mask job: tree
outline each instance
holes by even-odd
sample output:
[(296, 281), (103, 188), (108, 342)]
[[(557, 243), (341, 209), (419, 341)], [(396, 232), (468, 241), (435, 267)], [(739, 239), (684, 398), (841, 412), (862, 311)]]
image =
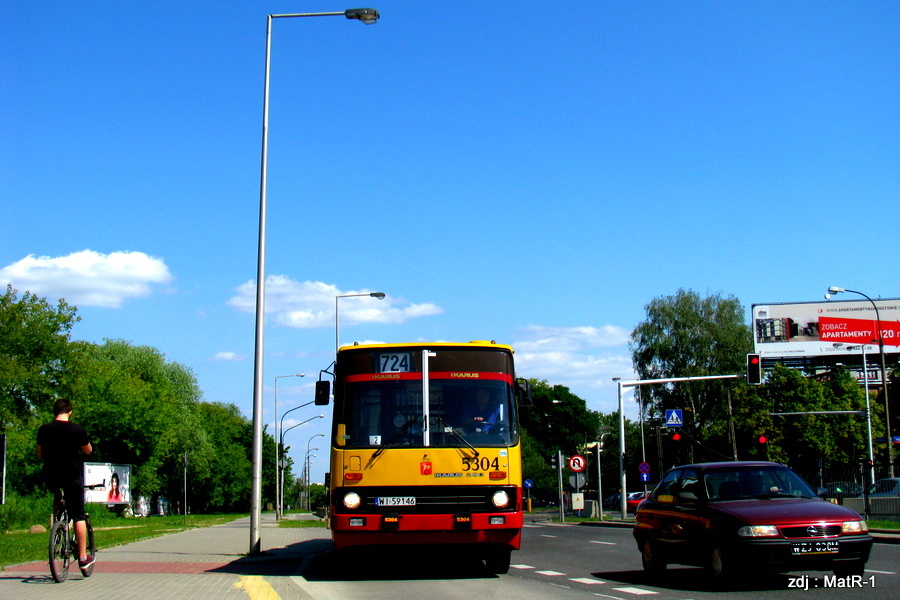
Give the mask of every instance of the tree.
[(55, 391), (66, 365), (70, 333), (74, 324), (80, 320), (76, 315), (76, 308), (59, 299), (55, 308), (46, 300), (27, 292), (20, 298), (11, 285), (7, 285), (5, 294), (0, 297), (0, 391), (0, 423), (13, 425), (14, 430), (34, 416), (35, 410), (48, 410), (53, 404)]
[[(656, 298), (646, 306), (647, 319), (636, 326), (632, 334), (630, 346), (635, 370), (641, 380), (731, 374), (743, 372), (745, 356), (752, 348), (751, 331), (744, 321), (745, 312), (736, 297), (717, 294), (702, 299), (696, 292), (681, 289), (675, 295)], [(730, 455), (726, 440), (728, 407), (726, 390), (731, 384), (712, 379), (641, 387), (644, 409), (650, 419), (660, 419), (667, 409), (684, 409), (684, 433), (701, 449), (705, 446), (708, 452), (719, 457)], [(715, 440), (714, 447), (706, 444), (706, 440)]]
[(522, 408), (520, 419), (523, 430), (523, 466), (526, 476), (536, 481), (536, 493), (553, 497), (558, 485), (556, 472), (550, 465), (551, 456), (561, 451), (565, 457), (572, 455), (587, 443), (596, 440), (600, 421), (600, 414), (587, 408), (586, 402), (562, 385), (551, 385), (545, 380), (532, 379), (533, 406)]
[(161, 352), (149, 346), (135, 346), (121, 340), (107, 340), (101, 345), (82, 342), (73, 342), (72, 357), (60, 390), (72, 400), (77, 410), (78, 421), (88, 429), (95, 446), (94, 461), (135, 465), (132, 474), (132, 491), (135, 496), (139, 494), (151, 496), (161, 492), (178, 497), (174, 492), (183, 487), (183, 455), (204, 440), (196, 408), (201, 395), (193, 373), (183, 365), (167, 361)]

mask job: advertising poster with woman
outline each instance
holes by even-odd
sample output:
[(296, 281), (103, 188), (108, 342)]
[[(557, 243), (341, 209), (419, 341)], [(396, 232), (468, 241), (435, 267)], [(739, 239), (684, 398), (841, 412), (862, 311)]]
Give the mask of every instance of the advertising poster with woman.
[(104, 463), (85, 463), (85, 475), (84, 480), (86, 485), (103, 484), (103, 488), (86, 490), (86, 503), (130, 504), (130, 479), (131, 465)]

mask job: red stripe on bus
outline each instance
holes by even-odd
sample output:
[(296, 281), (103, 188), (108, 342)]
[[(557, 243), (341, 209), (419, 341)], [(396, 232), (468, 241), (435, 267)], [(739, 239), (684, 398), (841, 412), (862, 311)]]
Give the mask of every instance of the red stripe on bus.
[[(486, 380), (501, 381), (511, 384), (513, 383), (513, 379), (511, 375), (502, 373), (478, 372), (466, 371), (452, 371), (448, 372), (430, 372), (430, 379)], [(370, 373), (349, 375), (344, 378), (344, 381), (349, 382), (390, 381), (413, 380), (422, 380), (422, 372), (403, 372), (401, 373)]]

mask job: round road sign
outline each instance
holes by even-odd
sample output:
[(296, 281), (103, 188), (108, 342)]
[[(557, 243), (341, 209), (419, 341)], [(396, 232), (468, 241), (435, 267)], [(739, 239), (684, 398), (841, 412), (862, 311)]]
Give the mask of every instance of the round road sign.
[(578, 473), (584, 471), (587, 465), (587, 462), (584, 456), (578, 455), (574, 455), (568, 459), (568, 465), (571, 471)]

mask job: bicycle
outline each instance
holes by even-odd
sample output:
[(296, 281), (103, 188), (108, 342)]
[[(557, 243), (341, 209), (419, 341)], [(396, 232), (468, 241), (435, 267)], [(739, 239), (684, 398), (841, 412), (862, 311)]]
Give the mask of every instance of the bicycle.
[[(49, 538), (49, 563), (51, 574), (55, 582), (60, 583), (66, 580), (71, 563), (78, 561), (78, 548), (75, 536), (74, 522), (70, 521), (65, 504), (64, 492), (60, 489), (60, 499), (59, 506), (55, 508), (55, 515)], [(85, 512), (85, 521), (87, 533), (87, 554), (95, 557), (96, 551), (94, 537), (89, 515)], [(87, 567), (81, 569), (83, 577), (90, 577), (93, 572), (93, 563)], [(85, 485), (85, 489), (97, 489), (105, 487), (105, 480), (102, 484)]]

